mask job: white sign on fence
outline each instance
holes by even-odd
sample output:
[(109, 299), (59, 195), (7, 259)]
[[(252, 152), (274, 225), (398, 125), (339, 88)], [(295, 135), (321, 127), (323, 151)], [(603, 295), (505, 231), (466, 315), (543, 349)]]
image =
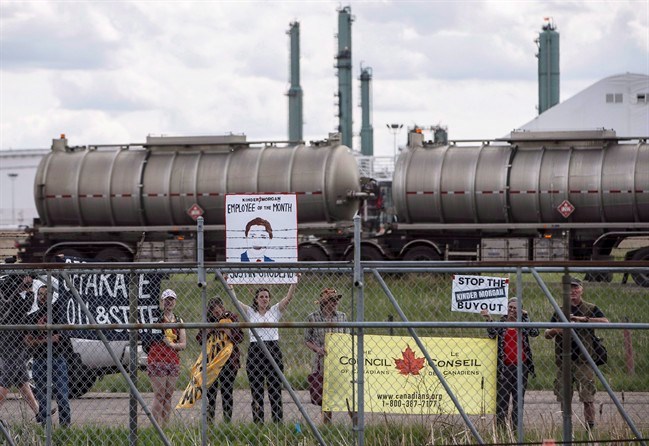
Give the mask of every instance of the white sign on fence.
[[(295, 194), (227, 194), (226, 199), (226, 258), (228, 262), (250, 262), (255, 263), (278, 262), (297, 262), (297, 202)], [(297, 279), (292, 273), (269, 272), (254, 273), (235, 273), (228, 275), (228, 282), (234, 284), (255, 284), (294, 283)]]
[(509, 278), (478, 276), (454, 275), (452, 286), (452, 311), (479, 313), (483, 310), (488, 310), (490, 314), (507, 314), (508, 292)]

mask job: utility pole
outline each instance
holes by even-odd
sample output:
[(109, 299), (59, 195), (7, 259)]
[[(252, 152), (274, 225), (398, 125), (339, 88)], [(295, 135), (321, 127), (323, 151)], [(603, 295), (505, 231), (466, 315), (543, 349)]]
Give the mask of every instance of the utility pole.
[(402, 130), (403, 124), (391, 123), (393, 124), (386, 124), (388, 130), (392, 133), (394, 142), (394, 157), (396, 160), (397, 154), (397, 137), (398, 133)]

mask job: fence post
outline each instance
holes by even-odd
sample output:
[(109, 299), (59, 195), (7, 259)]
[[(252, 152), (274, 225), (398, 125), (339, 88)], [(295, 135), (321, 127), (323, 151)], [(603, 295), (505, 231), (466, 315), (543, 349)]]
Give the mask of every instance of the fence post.
[[(357, 442), (358, 446), (364, 446), (364, 331), (362, 327), (357, 328), (357, 390), (357, 397), (358, 403), (356, 417), (352, 416), (352, 421), (357, 431)], [(354, 225), (354, 287), (356, 291), (357, 299), (357, 321), (364, 322), (364, 295), (363, 272), (361, 268), (361, 217), (357, 214), (353, 217)]]
[[(198, 281), (197, 285), (201, 291), (201, 322), (207, 323), (207, 304), (206, 281), (206, 274), (204, 260), (204, 221), (203, 217), (198, 217), (197, 222), (197, 269)], [(202, 328), (201, 358), (202, 356), (201, 371), (201, 442), (202, 446), (207, 446), (207, 388), (206, 384), (207, 372), (207, 328)]]
[[(52, 426), (51, 407), (52, 401), (53, 359), (53, 334), (52, 330), (47, 330), (47, 337), (46, 384), (46, 445), (49, 446), (52, 444)], [(47, 324), (51, 326), (53, 319), (53, 310), (52, 305), (53, 295), (51, 271), (48, 271), (46, 280), (47, 290)], [(38, 299), (38, 289), (36, 292), (36, 298)]]
[[(563, 442), (572, 442), (572, 375), (571, 371), (572, 361), (572, 329), (564, 329), (561, 342), (562, 342), (561, 367), (562, 389), (563, 389), (561, 406), (562, 410), (563, 426)], [(562, 308), (565, 318), (570, 321), (571, 306), (570, 297), (570, 278), (567, 268), (562, 277), (562, 295), (563, 299)]]
[[(511, 426), (517, 430), (518, 441), (521, 445), (524, 441), (523, 420), (523, 414), (524, 394), (525, 388), (523, 378), (525, 364), (523, 362), (523, 345), (524, 329), (517, 327), (517, 396), (516, 394), (517, 402), (516, 406), (517, 412), (517, 426)], [(517, 296), (517, 322), (522, 322), (523, 309), (522, 296), (522, 288), (523, 284), (522, 279), (522, 269), (517, 266), (517, 277), (516, 282)]]
[[(128, 288), (129, 304), (129, 323), (134, 324), (138, 323), (138, 302), (139, 284), (140, 274), (131, 274)], [(129, 446), (136, 446), (138, 441), (138, 402), (132, 388), (129, 392)], [(129, 330), (129, 375), (135, 387), (137, 387), (137, 371), (139, 364), (138, 351), (137, 347), (138, 339), (138, 329)]]

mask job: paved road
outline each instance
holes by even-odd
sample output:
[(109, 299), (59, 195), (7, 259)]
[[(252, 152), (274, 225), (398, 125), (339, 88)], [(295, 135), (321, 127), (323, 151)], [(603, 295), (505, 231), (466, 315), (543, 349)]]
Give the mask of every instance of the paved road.
[[(71, 402), (74, 425), (91, 424), (102, 424), (114, 426), (128, 426), (129, 402), (127, 393), (90, 393)], [(559, 406), (551, 392), (547, 391), (528, 391), (526, 395), (525, 414), (524, 421), (526, 426), (533, 425), (538, 428), (553, 428), (561, 426), (562, 418)], [(618, 396), (637, 428), (649, 432), (649, 393), (641, 392), (633, 392)], [(611, 399), (604, 392), (597, 393), (598, 426), (622, 427), (624, 422)], [(421, 415), (411, 416), (376, 414), (366, 414), (366, 423), (371, 424), (383, 423), (387, 420), (402, 421), (412, 420), (428, 423), (442, 418), (444, 422), (457, 423), (463, 422), (459, 416)], [(0, 418), (11, 423), (20, 419), (33, 420), (33, 416), (27, 406), (12, 394), (0, 411)], [(233, 422), (251, 422), (250, 393), (246, 390), (236, 390), (235, 395), (235, 404)], [(197, 423), (200, 418), (200, 403), (195, 408), (178, 410), (172, 415), (172, 419), (179, 423), (188, 425)], [(295, 403), (286, 390), (283, 396), (286, 422), (302, 420), (301, 415)], [(310, 404), (308, 391), (297, 391), (299, 400), (309, 415), (319, 424), (320, 420), (320, 408)], [(581, 404), (577, 401), (573, 406), (574, 415), (573, 424), (578, 427), (582, 413)], [(334, 413), (334, 422), (351, 425), (348, 415), (344, 413)], [(141, 407), (137, 413), (142, 426), (150, 424)], [(472, 417), (477, 424), (489, 423), (493, 417), (488, 415), (484, 418)], [(147, 405), (152, 401), (152, 394), (146, 393), (142, 395)], [(220, 415), (220, 398), (217, 410), (217, 419)], [(174, 402), (180, 398), (180, 392), (176, 392)], [(266, 407), (266, 417), (270, 416), (270, 408)]]

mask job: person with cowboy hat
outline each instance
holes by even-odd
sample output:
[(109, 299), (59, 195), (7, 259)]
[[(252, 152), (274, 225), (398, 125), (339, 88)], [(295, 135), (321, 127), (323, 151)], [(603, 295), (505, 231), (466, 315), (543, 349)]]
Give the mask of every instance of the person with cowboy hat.
[[(322, 406), (322, 383), (324, 359), (327, 353), (325, 346), (325, 333), (347, 333), (350, 331), (346, 328), (334, 327), (308, 327), (305, 333), (305, 340), (306, 346), (316, 354), (312, 366), (313, 373), (309, 377), (309, 383), (312, 403)], [(307, 317), (307, 322), (347, 322), (347, 317), (345, 313), (337, 310), (338, 304), (342, 296), (335, 288), (325, 288), (321, 291), (319, 299), (315, 303), (319, 304), (319, 310), (312, 313)], [(326, 425), (332, 421), (332, 413), (329, 411), (323, 411), (323, 421)]]
[[(570, 373), (578, 391), (580, 400), (583, 404), (583, 410), (586, 427), (589, 431), (594, 428), (596, 415), (595, 400), (596, 389), (595, 380), (595, 373), (573, 338), (571, 342), (570, 363)], [(592, 303), (586, 302), (583, 298), (584, 286), (580, 279), (570, 277), (570, 301), (571, 307), (570, 322), (577, 323), (609, 323), (608, 319), (600, 308)], [(562, 373), (563, 345), (564, 328), (549, 328), (544, 333), (545, 339), (555, 339), (555, 360), (557, 367), (557, 373), (554, 384), (554, 392), (559, 402), (563, 401), (563, 377)], [(592, 354), (595, 335), (594, 329), (583, 329), (575, 331), (589, 353)], [(549, 322), (557, 322), (561, 320), (555, 312)]]

